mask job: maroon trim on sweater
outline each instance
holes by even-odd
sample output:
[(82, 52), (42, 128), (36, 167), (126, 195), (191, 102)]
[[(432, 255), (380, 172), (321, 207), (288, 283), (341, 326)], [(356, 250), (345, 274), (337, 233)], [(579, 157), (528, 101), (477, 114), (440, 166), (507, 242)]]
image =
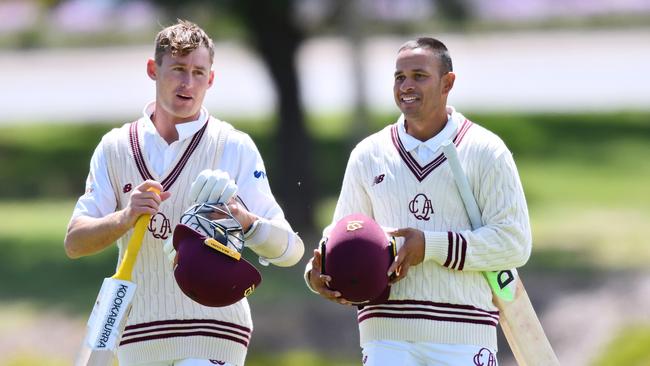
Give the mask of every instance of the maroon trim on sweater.
[(143, 179), (143, 180), (154, 179), (153, 177), (147, 168), (140, 148), (138, 132), (138, 121), (136, 121), (131, 123), (129, 131), (129, 139), (132, 152), (136, 165)]
[[(401, 158), (414, 175), (419, 182), (423, 181), (430, 173), (448, 159), (442, 153), (433, 160), (424, 166), (421, 166), (413, 156), (405, 148), (399, 137), (398, 128), (397, 123), (391, 127), (391, 139)], [(453, 143), (458, 147), (460, 144), (467, 131), (473, 124), (472, 122), (466, 119), (461, 126), (453, 140)]]
[[(161, 182), (164, 191), (167, 191), (176, 180), (192, 154), (196, 149), (204, 134), (210, 119), (208, 115), (208, 119), (201, 129), (195, 133), (187, 148), (186, 148), (178, 162), (169, 174)], [(140, 174), (144, 180), (155, 180), (155, 179), (148, 169), (145, 162), (144, 155), (140, 146), (138, 130), (138, 121), (134, 121), (130, 126), (129, 133), (130, 144), (135, 162)]]
[(487, 320), (474, 319), (449, 317), (439, 316), (420, 314), (406, 314), (384, 313), (379, 312), (375, 313), (368, 314), (358, 318), (358, 324), (368, 319), (375, 318), (382, 318), (405, 319), (423, 319), (427, 320), (440, 321), (462, 323), (466, 323), (486, 325), (496, 327), (498, 322)]
[(456, 268), (459, 258), (459, 242), (460, 242), (458, 233), (455, 233), (454, 236), (455, 240), (454, 241), (454, 260), (452, 266), (451, 264), (451, 268)]
[(251, 329), (247, 327), (234, 323), (211, 319), (172, 319), (168, 320), (162, 320), (144, 323), (129, 325), (125, 327), (125, 333), (132, 330), (163, 325), (182, 324), (189, 324), (204, 323), (224, 326), (236, 329), (251, 334)]
[(462, 241), (461, 252), (460, 258), (460, 262), (457, 268), (461, 272), (464, 268), (465, 261), (467, 249), (467, 241), (463, 235), (459, 233), (458, 234), (458, 235)]
[(377, 306), (396, 305), (411, 305), (426, 306), (443, 308), (452, 309), (456, 309), (472, 311), (489, 315), (498, 318), (499, 314), (499, 311), (492, 311), (479, 308), (472, 305), (455, 304), (447, 303), (436, 302), (424, 300), (417, 300), (406, 299), (402, 300), (389, 300), (379, 305), (366, 306), (359, 310), (359, 314), (373, 308)]
[(161, 183), (165, 191), (169, 189), (176, 180), (192, 154), (196, 149), (199, 143), (207, 128), (210, 118), (209, 116), (208, 119), (201, 129), (195, 133), (190, 143), (177, 164), (172, 171)]
[(248, 346), (248, 342), (236, 337), (231, 336), (212, 332), (204, 331), (197, 331), (193, 332), (167, 333), (159, 334), (135, 338), (123, 339), (120, 343), (120, 347), (128, 344), (161, 339), (173, 338), (178, 337), (201, 336), (224, 339), (238, 343), (239, 343), (246, 347)]
[(499, 320), (499, 312), (485, 310), (469, 305), (442, 303), (418, 300), (390, 300), (383, 304), (377, 305), (367, 306), (358, 311), (358, 322), (360, 323), (371, 318), (415, 319), (424, 319), (438, 321), (444, 321), (487, 325), (496, 327)]
[(120, 345), (152, 340), (188, 336), (204, 336), (224, 339), (239, 343), (247, 347), (251, 336), (251, 329), (237, 324), (222, 321), (207, 319), (180, 319), (176, 320), (163, 320), (126, 326)]
[(453, 246), (453, 233), (449, 231), (448, 233), (447, 231), (448, 237), (448, 252), (446, 260), (443, 265), (445, 267), (449, 267), (452, 257), (451, 252), (452, 254)]
[(465, 262), (467, 250), (467, 240), (462, 234), (453, 232), (448, 232), (448, 252), (446, 260), (443, 265), (443, 266), (451, 269), (455, 269), (460, 271), (464, 269)]

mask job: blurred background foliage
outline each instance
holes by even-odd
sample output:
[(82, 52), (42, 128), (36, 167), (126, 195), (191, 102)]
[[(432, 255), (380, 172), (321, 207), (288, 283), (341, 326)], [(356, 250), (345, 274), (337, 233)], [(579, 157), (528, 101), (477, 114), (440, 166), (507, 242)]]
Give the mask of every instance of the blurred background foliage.
[[(351, 47), (350, 62), (354, 77), (338, 88), (351, 90), (351, 108), (312, 111), (304, 106), (297, 54), (313, 40), (331, 36), (356, 46), (380, 36), (409, 40), (414, 35), (443, 33), (451, 38), (473, 37), (489, 32), (515, 36), (521, 32), (578, 32), (629, 29), (647, 30), (650, 25), (650, 3), (643, 0), (608, 1), (496, 0), (353, 0), (196, 1), (58, 0), (22, 1), (0, 0), (0, 55), (30, 55), (39, 50), (113, 50), (123, 47), (150, 45), (156, 31), (178, 18), (188, 18), (205, 27), (217, 42), (235, 42), (251, 49), (266, 69), (275, 94), (273, 110), (262, 116), (234, 115), (228, 120), (253, 137), (264, 157), (272, 187), (289, 220), (305, 239), (308, 254), (319, 238), (319, 230), (330, 220), (349, 152), (359, 139), (395, 120), (399, 112), (392, 106), (377, 108), (369, 104), (359, 47)], [(515, 155), (529, 203), (535, 243), (532, 259), (522, 271), (540, 317), (556, 308), (562, 299), (576, 293), (585, 297), (585, 309), (604, 278), (630, 273), (646, 274), (650, 257), (647, 224), (650, 219), (650, 109), (647, 103), (630, 108), (613, 103), (605, 107), (567, 110), (484, 110), (456, 105), (467, 117), (500, 135)], [(0, 247), (6, 260), (0, 268), (0, 365), (69, 365), (101, 279), (115, 269), (116, 248), (74, 261), (66, 258), (61, 244), (76, 198), (83, 192), (90, 156), (102, 135), (125, 120), (112, 114), (86, 121), (73, 115), (52, 119), (40, 117), (2, 117), (9, 106), (0, 98)], [(354, 311), (328, 303), (308, 293), (301, 278), (305, 257), (299, 266), (284, 270), (262, 268), (264, 283), (251, 299), (256, 328), (247, 365), (359, 365)], [(565, 360), (572, 360), (571, 347), (591, 354), (572, 364), (615, 365), (648, 365), (650, 357), (650, 318), (646, 309), (639, 320), (617, 323), (594, 348), (581, 349), (578, 335), (590, 329), (578, 329), (569, 340), (558, 335), (568, 330), (549, 327), (547, 332)], [(46, 326), (53, 345), (40, 349), (29, 347)], [(503, 365), (510, 363), (507, 346), (500, 340)], [(631, 82), (650, 84), (647, 72)], [(61, 103), (75, 104), (75, 94), (61, 98)], [(47, 71), (55, 74), (62, 65), (50, 64)], [(9, 77), (13, 69), (9, 64), (0, 73)], [(2, 96), (8, 97), (13, 88), (5, 87)], [(32, 109), (37, 112), (40, 101), (34, 100)], [(96, 66), (79, 63), (78, 69)], [(648, 44), (637, 46), (647, 51)]]

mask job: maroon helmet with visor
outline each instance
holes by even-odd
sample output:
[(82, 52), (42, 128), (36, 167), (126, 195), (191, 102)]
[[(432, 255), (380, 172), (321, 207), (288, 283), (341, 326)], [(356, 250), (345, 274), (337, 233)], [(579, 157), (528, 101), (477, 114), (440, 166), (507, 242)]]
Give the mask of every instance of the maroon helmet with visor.
[[(261, 276), (257, 269), (241, 256), (244, 245), (243, 230), (240, 224), (225, 205), (200, 204), (191, 207), (181, 216), (181, 223), (176, 226), (173, 235), (173, 245), (177, 253), (177, 264), (173, 271), (177, 283), (183, 293), (199, 304), (212, 307), (221, 307), (233, 304), (252, 293), (261, 284)], [(223, 218), (212, 220), (210, 216), (216, 214)]]

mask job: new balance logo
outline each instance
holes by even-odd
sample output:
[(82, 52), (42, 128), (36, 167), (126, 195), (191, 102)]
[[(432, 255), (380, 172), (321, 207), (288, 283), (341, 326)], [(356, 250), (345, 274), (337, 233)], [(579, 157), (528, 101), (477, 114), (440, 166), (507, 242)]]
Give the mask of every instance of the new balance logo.
[(373, 186), (382, 182), (383, 182), (384, 178), (385, 178), (385, 174), (380, 174), (374, 178), (373, 184), (372, 184)]

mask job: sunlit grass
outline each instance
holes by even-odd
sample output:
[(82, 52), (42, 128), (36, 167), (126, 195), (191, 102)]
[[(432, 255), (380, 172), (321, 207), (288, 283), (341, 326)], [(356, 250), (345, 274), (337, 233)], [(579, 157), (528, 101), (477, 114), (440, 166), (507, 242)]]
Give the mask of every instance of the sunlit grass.
[(27, 237), (33, 240), (45, 240), (49, 242), (58, 237), (60, 245), (62, 245), (65, 232), (75, 204), (75, 199), (65, 199), (61, 200), (22, 200), (0, 201), (0, 237)]
[(637, 208), (624, 208), (555, 206), (551, 208), (543, 207), (531, 211), (531, 221), (535, 251), (544, 250), (564, 251), (581, 254), (580, 262), (590, 262), (593, 266), (615, 269), (636, 268), (640, 269), (647, 268), (647, 264), (650, 260), (650, 248), (647, 233), (647, 224), (650, 220), (650, 211)]
[(247, 359), (246, 366), (262, 366), (273, 365), (296, 366), (329, 366), (333, 365), (340, 366), (356, 366), (360, 364), (360, 359), (347, 359), (336, 356), (336, 352), (332, 352), (331, 354), (325, 355), (307, 351), (292, 351), (283, 353), (266, 355), (252, 353)]
[(618, 335), (612, 340), (602, 352), (602, 356), (598, 361), (594, 363), (594, 366), (618, 366), (622, 365), (629, 366), (646, 366), (650, 365), (650, 324), (638, 325), (628, 327), (620, 331)]
[(32, 366), (36, 365), (43, 366), (70, 366), (70, 360), (53, 358), (49, 355), (45, 356), (39, 356), (36, 351), (33, 353), (29, 352), (25, 352), (20, 354), (14, 355), (0, 365), (5, 366)]
[[(48, 309), (59, 308), (75, 314), (87, 314), (91, 306), (102, 279), (112, 274), (115, 268), (117, 250), (114, 246), (96, 255), (74, 260), (70, 259), (66, 256), (63, 244), (66, 228), (75, 204), (74, 198), (65, 200), (46, 200), (0, 201), (0, 246), (3, 251), (3, 256), (8, 259), (0, 268), (0, 301), (33, 301), (34, 305)], [(62, 285), (67, 290), (61, 291)]]
[(630, 207), (643, 208), (650, 211), (650, 195), (647, 190), (650, 183), (650, 159), (644, 159), (637, 160), (636, 156), (650, 156), (650, 140), (645, 148), (629, 149), (638, 151), (626, 158), (625, 153), (614, 150), (609, 157), (610, 161), (603, 161), (591, 164), (584, 162), (580, 159), (519, 159), (517, 163), (522, 181), (529, 203), (533, 206), (596, 206), (612, 208)]

